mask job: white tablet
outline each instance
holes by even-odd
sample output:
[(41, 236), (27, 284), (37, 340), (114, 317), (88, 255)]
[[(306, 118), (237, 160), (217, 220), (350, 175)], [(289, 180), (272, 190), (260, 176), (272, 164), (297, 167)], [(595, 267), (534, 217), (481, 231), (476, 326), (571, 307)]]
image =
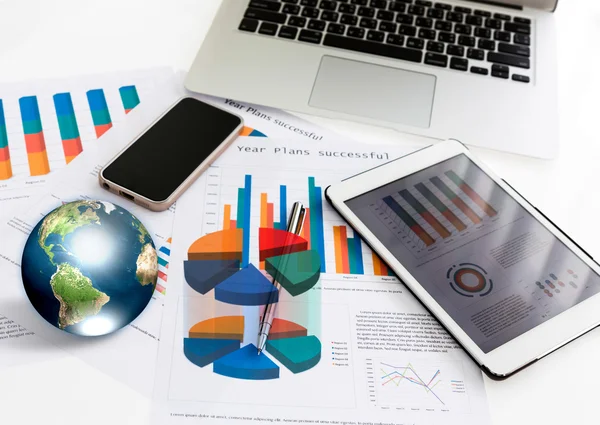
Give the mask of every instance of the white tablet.
[(600, 266), (581, 248), (503, 180), (497, 177), (459, 142), (447, 141), (424, 149), (348, 179), (327, 189), (326, 197), (333, 206), (383, 259), (422, 303), (446, 328), (485, 371), (494, 377), (506, 377), (600, 324)]

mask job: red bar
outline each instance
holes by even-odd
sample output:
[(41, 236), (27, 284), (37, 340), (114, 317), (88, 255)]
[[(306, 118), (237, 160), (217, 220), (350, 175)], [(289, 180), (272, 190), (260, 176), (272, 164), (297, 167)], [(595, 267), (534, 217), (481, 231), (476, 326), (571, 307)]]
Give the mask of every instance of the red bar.
[(452, 199), (453, 204), (454, 203), (474, 224), (478, 224), (481, 222), (481, 218), (460, 198), (457, 196)]
[(7, 146), (3, 148), (0, 148), (0, 161), (6, 161), (10, 159), (10, 152), (8, 146)]
[(349, 261), (348, 246), (347, 234), (347, 230), (345, 226), (340, 226), (341, 251), (342, 255), (342, 259), (343, 273), (348, 274), (350, 273)]
[(65, 140), (62, 141), (64, 153), (66, 157), (75, 157), (82, 152), (83, 149), (80, 137), (76, 137), (78, 138)]
[(307, 249), (309, 250), (311, 249), (310, 228), (310, 208), (306, 208), (305, 214), (304, 223), (302, 231), (302, 237), (306, 240), (308, 241), (308, 245)]
[(466, 228), (465, 224), (453, 213), (448, 209), (441, 213), (459, 232), (465, 230)]
[(26, 149), (27, 153), (35, 153), (44, 152), (46, 149), (44, 136), (43, 131), (35, 134), (25, 134)]
[(452, 235), (451, 234), (429, 211), (425, 211), (420, 214), (433, 228), (442, 238), (446, 238)]
[(161, 271), (159, 269), (158, 273), (158, 277), (164, 281), (167, 281), (167, 275)]
[(409, 228), (428, 246), (432, 245), (435, 241), (420, 225), (416, 224)]
[(95, 126), (95, 129), (96, 133), (98, 139), (112, 127), (112, 123), (110, 123), (108, 124)]
[(459, 186), (462, 191), (478, 205), (488, 216), (492, 217), (498, 214), (495, 209), (482, 199), (477, 192), (476, 192), (469, 186), (465, 183), (463, 183)]

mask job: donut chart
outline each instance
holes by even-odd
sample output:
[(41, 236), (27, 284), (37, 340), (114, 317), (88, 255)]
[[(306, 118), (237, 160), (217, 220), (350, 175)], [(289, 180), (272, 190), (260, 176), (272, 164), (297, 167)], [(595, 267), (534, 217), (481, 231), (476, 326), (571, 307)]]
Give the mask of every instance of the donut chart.
[(477, 296), (482, 297), (491, 293), (493, 289), (493, 281), (488, 275), (487, 271), (480, 266), (472, 263), (459, 263), (461, 264), (451, 266), (448, 270), (446, 276), (449, 281), (449, 285), (454, 291), (462, 296), (471, 298)]
[[(319, 280), (321, 271), (321, 257), (317, 251), (308, 249), (308, 242), (301, 237), (279, 229), (259, 228), (259, 260), (264, 262), (266, 274), (252, 264), (244, 264), (243, 229), (234, 228), (208, 234), (194, 241), (188, 249), (188, 258), (184, 263), (184, 276), (189, 287), (201, 295), (213, 298), (220, 303), (257, 309), (269, 303), (279, 302), (280, 293), (272, 283), (275, 278), (282, 288), (295, 298), (311, 290)], [(307, 328), (295, 322), (281, 318), (274, 319), (265, 351), (259, 356), (254, 341), (244, 341), (245, 327), (253, 324), (244, 315), (212, 317), (192, 325), (183, 341), (183, 352), (187, 359), (196, 366), (203, 368), (212, 364), (214, 373), (231, 378), (249, 380), (264, 380), (279, 379), (281, 366), (294, 374), (304, 372), (316, 366), (321, 358), (321, 343), (317, 336), (310, 334)]]

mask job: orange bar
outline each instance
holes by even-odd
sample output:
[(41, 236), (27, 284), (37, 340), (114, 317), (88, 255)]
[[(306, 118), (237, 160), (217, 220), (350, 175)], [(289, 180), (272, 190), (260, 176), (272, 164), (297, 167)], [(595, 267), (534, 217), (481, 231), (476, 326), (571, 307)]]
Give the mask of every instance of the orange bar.
[(310, 229), (310, 208), (306, 208), (305, 211), (305, 216), (304, 223), (301, 234), (302, 238), (308, 241), (308, 245), (307, 250), (311, 250)]
[(334, 238), (335, 255), (336, 269), (336, 273), (344, 273), (343, 269), (342, 252), (342, 246), (341, 237), (340, 226), (333, 226)]
[(340, 226), (340, 230), (342, 253), (343, 273), (349, 274), (350, 272), (349, 262), (348, 245), (347, 234), (347, 230), (346, 226)]
[(12, 171), (11, 162), (10, 160), (6, 160), (4, 161), (0, 161), (0, 180), (6, 180), (12, 177)]
[(489, 216), (492, 217), (498, 215), (494, 208), (490, 205), (483, 199), (479, 195), (479, 194), (472, 189), (469, 185), (463, 182), (459, 187), (468, 196)]
[(208, 234), (196, 240), (188, 249), (188, 260), (242, 260), (243, 248), (243, 229), (236, 228)]
[(112, 123), (110, 123), (108, 124), (95, 126), (95, 129), (96, 133), (98, 139), (112, 127)]
[(249, 127), (245, 126), (241, 129), (240, 136), (248, 136), (252, 133), (253, 129)]
[(260, 208), (260, 227), (267, 227), (267, 194), (265, 193), (261, 193)]
[(42, 152), (46, 150), (45, 141), (43, 131), (35, 134), (25, 134), (25, 140), (27, 153), (37, 153)]
[(274, 228), (274, 207), (273, 203), (268, 203), (267, 206), (267, 225), (266, 227), (270, 228)]
[(75, 156), (65, 156), (66, 164), (68, 164), (77, 157)]
[(375, 276), (381, 276), (381, 262), (379, 258), (375, 252), (372, 252), (372, 256), (373, 266)]
[(481, 222), (481, 218), (460, 198), (457, 195), (452, 201), (474, 224), (478, 224)]
[(42, 152), (28, 153), (28, 159), (30, 171), (30, 175), (32, 176), (47, 175), (50, 171), (48, 159), (46, 150)]
[(232, 228), (231, 223), (231, 205), (225, 203), (224, 208), (223, 229), (228, 230)]

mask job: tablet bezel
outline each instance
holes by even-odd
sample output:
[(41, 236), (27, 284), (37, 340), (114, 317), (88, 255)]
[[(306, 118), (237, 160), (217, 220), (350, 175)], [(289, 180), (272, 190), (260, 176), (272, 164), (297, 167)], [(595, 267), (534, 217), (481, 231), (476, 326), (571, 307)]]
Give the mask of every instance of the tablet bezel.
[(454, 140), (448, 140), (423, 149), (347, 179), (340, 183), (326, 188), (326, 198), (331, 204), (382, 258), (400, 278), (419, 300), (441, 323), (486, 372), (500, 378), (506, 377), (546, 355), (600, 324), (600, 318), (596, 313), (600, 308), (600, 294), (596, 294), (541, 324), (487, 353), (483, 352), (452, 318), (402, 265), (350, 209), (344, 202), (459, 155), (464, 154), (524, 208), (598, 274), (600, 274), (600, 266), (571, 239), (508, 184), (474, 156), (463, 144)]

